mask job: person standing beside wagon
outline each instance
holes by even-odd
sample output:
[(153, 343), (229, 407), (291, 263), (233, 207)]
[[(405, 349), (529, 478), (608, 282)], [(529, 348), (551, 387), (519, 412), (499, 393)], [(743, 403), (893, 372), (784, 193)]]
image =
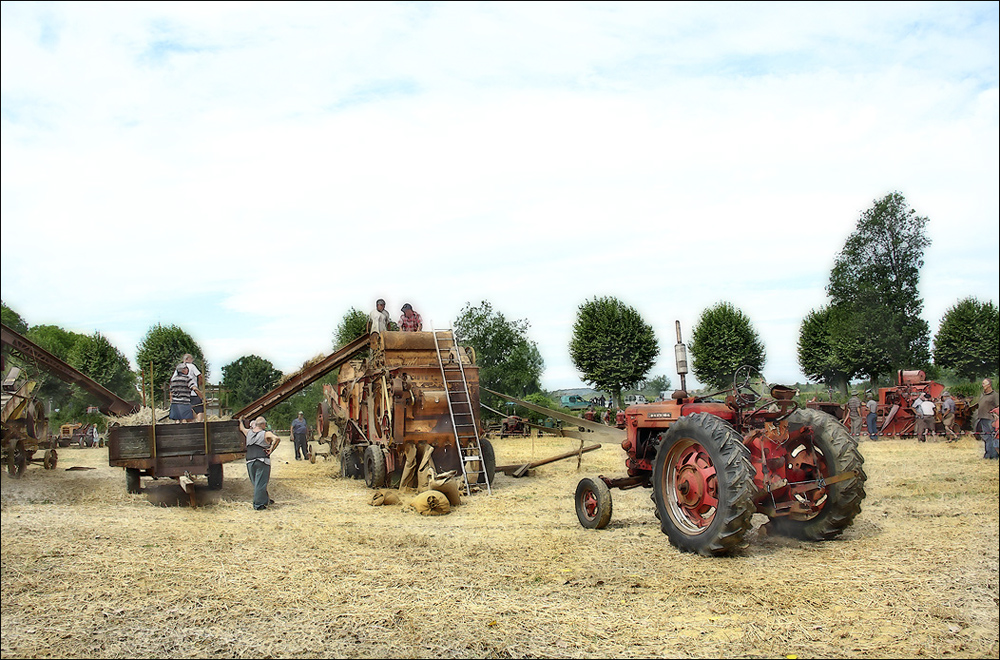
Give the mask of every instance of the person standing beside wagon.
[(271, 463), (270, 456), (280, 443), (280, 438), (266, 429), (266, 419), (261, 416), (254, 420), (250, 428), (246, 427), (244, 420), (240, 419), (240, 429), (246, 437), (246, 460), (248, 475), (254, 489), (253, 508), (257, 510), (264, 510), (274, 502), (270, 497), (267, 491), (271, 469)]

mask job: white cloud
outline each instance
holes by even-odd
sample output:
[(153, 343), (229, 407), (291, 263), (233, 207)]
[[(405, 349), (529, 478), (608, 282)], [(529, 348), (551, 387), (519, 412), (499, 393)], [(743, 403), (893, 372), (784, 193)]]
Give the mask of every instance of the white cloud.
[(154, 321), (195, 326), (211, 363), (221, 366), (249, 351), (288, 371), (329, 346), (332, 330), (349, 306), (365, 310), (381, 295), (394, 311), (406, 299), (438, 326), (447, 326), (465, 303), (489, 300), (511, 318), (528, 318), (547, 365), (546, 386), (574, 385), (567, 347), (577, 305), (596, 295), (616, 295), (637, 308), (659, 332), (662, 356), (654, 372), (672, 374), (673, 321), (680, 318), (687, 336), (702, 309), (720, 300), (731, 300), (755, 321), (767, 345), (769, 379), (801, 380), (794, 358), (798, 321), (821, 303), (830, 266), (861, 211), (890, 190), (900, 190), (918, 212), (931, 218), (922, 290), (932, 331), (942, 311), (966, 294), (997, 300), (998, 185), (997, 14), (995, 4), (721, 5), (682, 4), (398, 5), (180, 3), (126, 5), (2, 5), (2, 131), (3, 298), (30, 321), (109, 331), (127, 355)]

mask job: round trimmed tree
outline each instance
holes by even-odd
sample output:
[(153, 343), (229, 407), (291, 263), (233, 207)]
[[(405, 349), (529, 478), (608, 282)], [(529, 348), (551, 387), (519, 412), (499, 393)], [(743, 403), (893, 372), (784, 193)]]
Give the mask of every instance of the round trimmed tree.
[(747, 366), (758, 372), (762, 371), (766, 358), (764, 345), (747, 315), (730, 303), (721, 302), (703, 311), (693, 331), (690, 349), (692, 360), (692, 371), (699, 381), (715, 389), (721, 390), (732, 386), (734, 374), (740, 367)]
[(621, 403), (621, 391), (635, 388), (647, 375), (659, 354), (659, 346), (652, 327), (646, 323), (637, 311), (616, 298), (608, 296), (587, 301), (579, 307), (570, 345), (570, 354), (575, 366), (583, 375), (586, 382), (601, 390), (611, 393), (615, 401)]

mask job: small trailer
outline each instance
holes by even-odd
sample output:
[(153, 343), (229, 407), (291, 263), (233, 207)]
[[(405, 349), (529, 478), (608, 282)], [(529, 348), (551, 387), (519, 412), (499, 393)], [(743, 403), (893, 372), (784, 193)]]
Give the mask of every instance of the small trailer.
[(108, 435), (109, 461), (110, 466), (125, 468), (126, 488), (129, 493), (138, 493), (141, 489), (141, 477), (146, 476), (155, 478), (166, 477), (177, 478), (185, 491), (193, 498), (193, 476), (203, 475), (207, 477), (209, 489), (218, 490), (223, 487), (223, 464), (245, 457), (245, 437), (240, 429), (238, 419), (200, 423), (156, 424), (140, 426), (111, 426)]

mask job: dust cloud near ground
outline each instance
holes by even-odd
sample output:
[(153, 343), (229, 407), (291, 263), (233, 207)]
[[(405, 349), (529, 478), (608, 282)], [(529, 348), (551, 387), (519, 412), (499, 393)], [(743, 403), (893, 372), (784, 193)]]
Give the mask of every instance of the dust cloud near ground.
[[(614, 518), (605, 530), (585, 530), (578, 524), (572, 503), (576, 484), (583, 476), (623, 476), (623, 451), (613, 444), (575, 458), (539, 467), (520, 480), (498, 473), (493, 494), (476, 493), (447, 515), (427, 518), (402, 505), (373, 507), (364, 482), (340, 478), (334, 461), (296, 462), (289, 442), (278, 447), (271, 477), (272, 508), (256, 513), (243, 463), (227, 464), (223, 491), (209, 491), (200, 477), (194, 508), (173, 479), (143, 480), (143, 493), (127, 495), (123, 469), (108, 467), (106, 448), (63, 448), (55, 471), (31, 466), (20, 481), (2, 476), (2, 632), (2, 657), (772, 657), (998, 657), (998, 464), (982, 460), (982, 445), (967, 437), (955, 444), (893, 440), (861, 444), (869, 480), (862, 513), (839, 541), (808, 543), (751, 532), (749, 547), (733, 558), (706, 558), (678, 552), (660, 531), (648, 490), (613, 491)], [(580, 442), (561, 438), (493, 439), (498, 464), (529, 462), (575, 449)]]

